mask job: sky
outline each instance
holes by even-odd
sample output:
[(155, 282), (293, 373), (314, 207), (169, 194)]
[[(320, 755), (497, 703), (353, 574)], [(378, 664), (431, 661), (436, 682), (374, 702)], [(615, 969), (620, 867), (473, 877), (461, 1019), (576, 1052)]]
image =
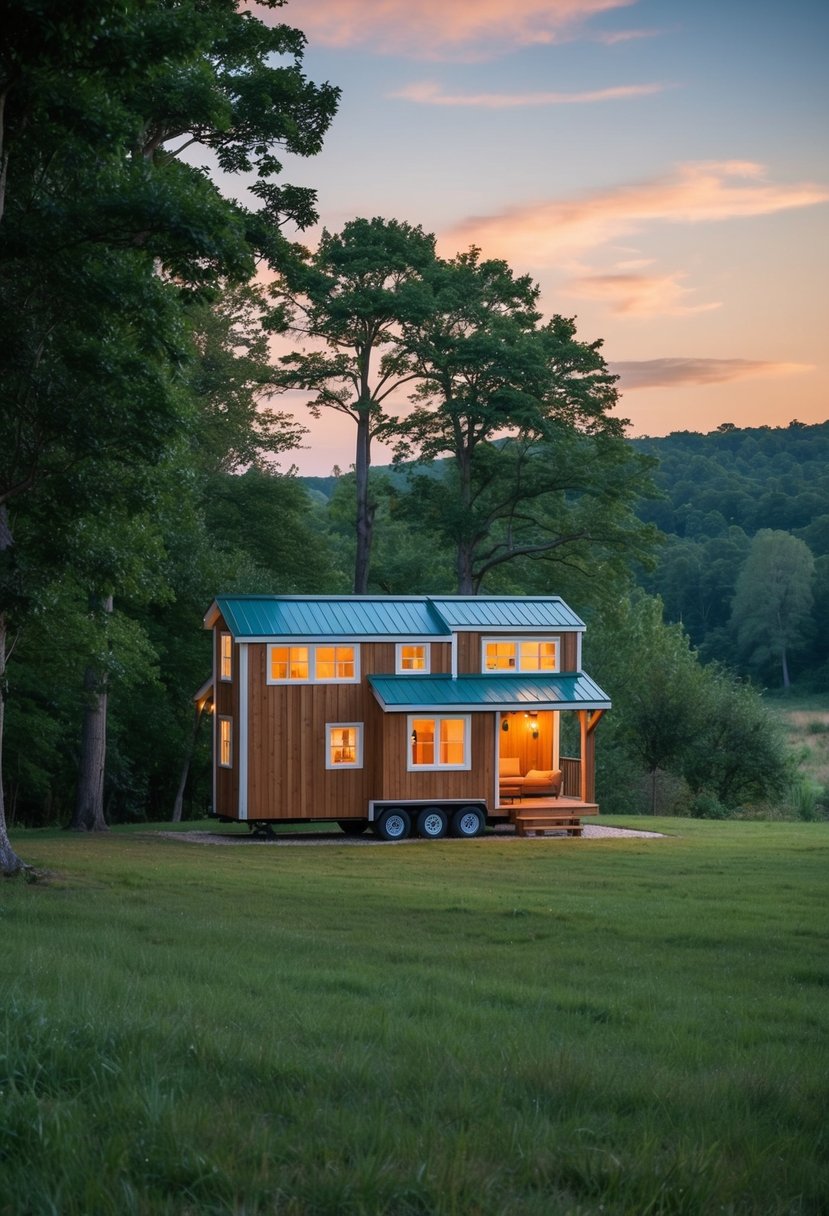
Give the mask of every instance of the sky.
[[(540, 283), (542, 311), (577, 318), (578, 338), (603, 341), (606, 361), (620, 377), (619, 415), (630, 420), (629, 434), (659, 436), (678, 430), (710, 431), (725, 421), (748, 427), (828, 420), (829, 337), (829, 5), (825, 0), (410, 0), (292, 0), (265, 19), (284, 21), (306, 32), (305, 74), (341, 86), (342, 102), (319, 156), (286, 161), (284, 179), (317, 189), (321, 225), (334, 232), (357, 216), (405, 220), (436, 234), (440, 254), (450, 257), (474, 244)], [(353, 428), (328, 410), (323, 424), (306, 419), (300, 399), (296, 413), (314, 429), (292, 460), (303, 475), (324, 474), (353, 462)], [(389, 454), (377, 447), (373, 462), (384, 463)]]

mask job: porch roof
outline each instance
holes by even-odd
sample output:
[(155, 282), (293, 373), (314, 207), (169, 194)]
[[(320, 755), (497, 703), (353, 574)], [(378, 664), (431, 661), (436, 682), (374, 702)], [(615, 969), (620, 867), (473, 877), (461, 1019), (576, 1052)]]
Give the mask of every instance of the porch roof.
[(611, 707), (610, 697), (584, 672), (547, 674), (467, 674), (454, 677), (447, 675), (370, 675), (368, 679), (374, 695), (385, 712), (442, 711), (489, 711), (595, 709), (607, 710)]

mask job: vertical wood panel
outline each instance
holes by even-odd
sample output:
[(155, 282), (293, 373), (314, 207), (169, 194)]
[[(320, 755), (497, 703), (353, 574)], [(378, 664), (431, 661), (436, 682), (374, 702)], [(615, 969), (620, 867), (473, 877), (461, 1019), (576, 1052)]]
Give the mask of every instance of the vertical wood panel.
[(538, 739), (533, 740), (531, 724), (532, 720), (526, 717), (523, 710), (510, 715), (502, 714), (502, 727), (505, 720), (509, 725), (509, 731), (499, 731), (499, 752), (501, 756), (518, 758), (521, 774), (525, 775), (531, 769), (549, 770), (553, 768), (554, 754), (554, 711), (540, 711), (536, 719), (538, 726)]

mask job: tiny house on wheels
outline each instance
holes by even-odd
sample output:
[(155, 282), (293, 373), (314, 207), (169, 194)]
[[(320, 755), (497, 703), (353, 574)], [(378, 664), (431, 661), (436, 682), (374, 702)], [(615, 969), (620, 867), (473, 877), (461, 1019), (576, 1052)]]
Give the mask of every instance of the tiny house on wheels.
[(213, 703), (213, 809), (218, 818), (263, 830), (276, 823), (336, 821), (345, 833), (358, 834), (371, 827), (381, 838), (478, 836), (488, 824), (513, 823), (520, 834), (556, 829), (579, 836), (583, 816), (597, 813), (594, 785), (594, 730), (611, 701), (580, 667), (584, 624), (559, 597), (383, 596), (220, 596), (207, 613), (204, 626), (213, 633), (213, 678), (198, 694)]

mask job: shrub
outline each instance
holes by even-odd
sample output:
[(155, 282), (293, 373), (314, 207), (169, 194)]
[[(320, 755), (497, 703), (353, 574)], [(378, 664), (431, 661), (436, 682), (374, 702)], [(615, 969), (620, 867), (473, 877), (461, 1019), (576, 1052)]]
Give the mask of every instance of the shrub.
[(715, 819), (722, 820), (730, 817), (732, 813), (715, 795), (707, 793), (700, 793), (695, 796), (691, 803), (691, 817), (703, 819)]

